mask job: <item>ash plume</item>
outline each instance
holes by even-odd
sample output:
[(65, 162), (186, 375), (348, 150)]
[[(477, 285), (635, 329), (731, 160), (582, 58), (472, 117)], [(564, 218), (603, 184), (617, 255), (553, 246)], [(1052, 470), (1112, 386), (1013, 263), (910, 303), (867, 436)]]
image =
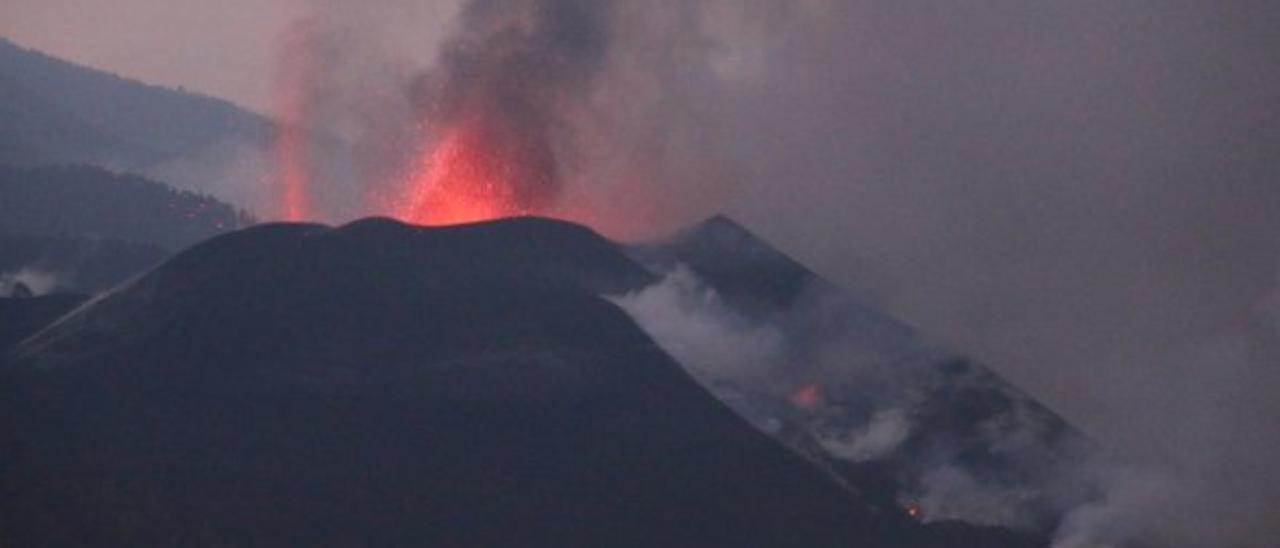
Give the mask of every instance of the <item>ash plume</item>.
[[(463, 9), (455, 36), (442, 46), (437, 66), (414, 82), (414, 101), (430, 133), (462, 125), (475, 132), (478, 146), (495, 149), (496, 160), (513, 183), (512, 198), (516, 210), (534, 212), (546, 210), (559, 195), (561, 183), (557, 165), (556, 146), (568, 129), (563, 122), (565, 106), (586, 100), (593, 80), (603, 66), (610, 40), (612, 3), (583, 0), (490, 0), (468, 3)], [(427, 139), (438, 140), (439, 135), (428, 135)]]
[(409, 41), (395, 39), (405, 32), (386, 32), (392, 21), (412, 19), (389, 4), (380, 10), (362, 10), (341, 2), (312, 2), (308, 11), (282, 30), (278, 40), (273, 98), (278, 122), (275, 139), (275, 170), (273, 177), (277, 204), (258, 208), (287, 215), (290, 209), (309, 219), (343, 220), (383, 212), (390, 189), (386, 183), (394, 179), (414, 147), (417, 124), (408, 91), (418, 69), (403, 52)]
[[(530, 208), (589, 223), (613, 236), (648, 235), (724, 208), (851, 291), (975, 356), (1127, 459), (1143, 463), (1140, 482), (1097, 467), (1115, 494), (1080, 510), (1060, 538), (1063, 545), (1168, 541), (1173, 546), (1219, 545), (1264, 546), (1278, 535), (1268, 513), (1280, 500), (1272, 463), (1280, 460), (1280, 439), (1263, 418), (1277, 416), (1277, 346), (1272, 312), (1280, 253), (1280, 166), (1273, 151), (1280, 140), (1280, 71), (1276, 71), (1275, 10), (1254, 2), (1225, 7), (1149, 1), (1035, 6), (1003, 0), (978, 5), (932, 6), (816, 0), (796, 3), (704, 1), (594, 3), (474, 0), (411, 17), (411, 2), (388, 2), (366, 10), (331, 1), (312, 5), (330, 47), (320, 57), (325, 75), (304, 92), (316, 94), (314, 128), (343, 142), (342, 153), (315, 155), (317, 200), (328, 216), (397, 211), (406, 177), (447, 125), (474, 110), (511, 115), (496, 125), (538, 191), (518, 199)], [(941, 472), (920, 486), (952, 493), (964, 478)], [(497, 68), (506, 62), (523, 67), (544, 60), (534, 76)]]
[[(1044, 535), (1057, 548), (1214, 545), (1224, 539), (1234, 546), (1261, 546), (1266, 525), (1250, 523), (1265, 514), (1270, 490), (1265, 480), (1250, 491), (1240, 481), (1258, 481), (1253, 475), (1230, 478), (1200, 475), (1201, 467), (1184, 465), (1176, 454), (1168, 461), (1137, 460), (1123, 450), (1105, 448), (1063, 432), (1063, 425), (1024, 395), (936, 347), (926, 338), (867, 337), (881, 319), (853, 319), (866, 313), (824, 287), (814, 288), (783, 310), (759, 318), (743, 316), (681, 264), (659, 282), (634, 293), (612, 297), (658, 344), (758, 428), (783, 437), (799, 429), (831, 458), (857, 466), (868, 464), (895, 478), (895, 502), (903, 509), (913, 508), (924, 522), (951, 521), (1002, 527)], [(1240, 341), (1224, 341), (1224, 346), (1193, 361), (1249, 367)], [(975, 425), (964, 426), (952, 415), (972, 413), (974, 409), (988, 409)], [(1221, 462), (1221, 456), (1209, 451), (1201, 456), (1211, 463)], [(796, 399), (802, 389), (822, 396)], [(801, 449), (809, 441), (790, 441)]]
[[(286, 136), (292, 127), (306, 130), (305, 149), (280, 165), (281, 174), (304, 173), (317, 218), (346, 218), (371, 212), (415, 219), (439, 207), (422, 187), (466, 184), (468, 178), (481, 179), (470, 188), (453, 189), (463, 195), (494, 192), (481, 198), (503, 202), (494, 214), (542, 214), (582, 221), (615, 236), (634, 237), (656, 233), (714, 210), (727, 193), (731, 162), (719, 143), (728, 127), (720, 121), (712, 92), (719, 85), (711, 68), (716, 43), (701, 29), (706, 8), (698, 2), (679, 3), (661, 11), (636, 2), (557, 0), (474, 0), (435, 12), (434, 27), (421, 32), (430, 39), (410, 40), (405, 20), (421, 14), (416, 4), (391, 2), (376, 10), (354, 10), (340, 2), (318, 2), (284, 34), (280, 71), (286, 76), (277, 87)], [(431, 173), (453, 160), (446, 177)]]

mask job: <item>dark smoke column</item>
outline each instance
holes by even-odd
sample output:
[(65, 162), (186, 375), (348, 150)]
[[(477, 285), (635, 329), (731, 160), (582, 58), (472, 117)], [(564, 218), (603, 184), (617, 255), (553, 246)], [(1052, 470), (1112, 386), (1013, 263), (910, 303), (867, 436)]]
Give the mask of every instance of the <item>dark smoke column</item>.
[(557, 151), (566, 144), (567, 124), (562, 122), (564, 104), (584, 98), (596, 73), (600, 70), (608, 46), (611, 2), (591, 0), (474, 0), (463, 9), (459, 33), (445, 45), (437, 68), (417, 80), (413, 96), (425, 123), (422, 152), (415, 158), (406, 178), (399, 216), (408, 221), (426, 224), (447, 224), (516, 215), (546, 213), (560, 194), (561, 183)]

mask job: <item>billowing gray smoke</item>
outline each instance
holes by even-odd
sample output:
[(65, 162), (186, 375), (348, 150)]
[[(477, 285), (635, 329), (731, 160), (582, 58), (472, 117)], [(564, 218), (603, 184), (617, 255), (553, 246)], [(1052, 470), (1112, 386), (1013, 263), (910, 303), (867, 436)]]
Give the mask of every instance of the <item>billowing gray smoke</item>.
[(559, 0), (477, 0), (461, 4), (445, 24), (433, 20), (438, 37), (425, 64), (397, 48), (407, 27), (403, 16), (414, 11), (405, 3), (389, 3), (380, 10), (357, 10), (338, 2), (320, 2), (289, 34), (281, 64), (286, 73), (298, 72), (304, 77), (284, 79), (277, 102), (310, 132), (303, 160), (316, 215), (325, 218), (387, 212), (413, 218), (413, 198), (421, 185), (421, 174), (442, 143), (463, 144), (470, 157), (460, 164), (511, 182), (513, 210), (537, 212), (586, 221), (614, 235), (649, 234), (716, 208), (730, 179), (728, 155), (717, 143), (727, 142), (714, 91), (720, 87), (710, 63), (715, 44), (701, 28), (702, 4), (677, 3), (660, 10), (638, 2)]
[(551, 206), (560, 191), (555, 145), (568, 139), (565, 108), (588, 100), (591, 83), (604, 64), (610, 40), (612, 3), (586, 0), (486, 0), (469, 3), (460, 15), (456, 36), (444, 44), (436, 67), (416, 80), (413, 99), (429, 129), (459, 128), (489, 154), (498, 156), (491, 161), (510, 171), (506, 176), (516, 181), (513, 191), (516, 210), (542, 211)]
[(737, 203), (740, 217), (791, 252), (912, 323), (975, 355), (1116, 451), (1150, 464), (1144, 477), (1122, 481), (1127, 492), (1079, 523), (1079, 540), (1107, 514), (1112, 524), (1091, 530), (1103, 539), (1161, 530), (1160, 546), (1268, 546), (1280, 537), (1268, 510), (1280, 506), (1280, 432), (1263, 418), (1280, 416), (1280, 359), (1273, 319), (1280, 241), (1280, 155), (1280, 59), (1280, 11), (1251, 1), (1225, 9), (1189, 2), (1083, 2), (1034, 4), (997, 0), (976, 4), (810, 2), (780, 18), (746, 21), (755, 56), (750, 81), (763, 92), (742, 92), (754, 115), (737, 117), (750, 197)]
[[(1084, 440), (1043, 409), (978, 366), (936, 346), (896, 322), (845, 297), (820, 281), (810, 281), (787, 306), (749, 313), (728, 302), (679, 263), (662, 281), (635, 293), (614, 298), (657, 342), (714, 392), (761, 429), (773, 433), (805, 454), (815, 446), (847, 468), (834, 467), (840, 477), (874, 475), (891, 488), (850, 480), (869, 503), (917, 509), (923, 521), (954, 520), (1050, 535), (1082, 507), (1095, 508), (1110, 483), (1097, 475), (1114, 468)], [(769, 276), (768, 269), (739, 275)]]
[[(1280, 414), (1280, 341), (1275, 328), (1280, 222), (1280, 74), (1279, 13), (1267, 3), (1111, 2), (1034, 3), (997, 0), (976, 4), (873, 3), (826, 0), (791, 2), (709, 0), (568, 2), (475, 0), (423, 14), (417, 1), (353, 7), (339, 1), (314, 5), (328, 47), (319, 54), (313, 125), (346, 144), (343, 154), (319, 155), (316, 186), (335, 216), (387, 211), (401, 193), (396, 183), (439, 130), (437, 125), (472, 109), (503, 113), (498, 138), (514, 140), (536, 187), (554, 180), (556, 206), (613, 234), (639, 234), (725, 208), (859, 296), (977, 356), (1117, 453), (1149, 464), (1142, 475), (1118, 474), (1116, 495), (1080, 511), (1062, 532), (1063, 545), (1142, 538), (1170, 544), (1264, 546), (1277, 537), (1270, 510), (1280, 505), (1280, 432), (1267, 421)], [(893, 440), (894, 415), (888, 413), (874, 430), (880, 442), (846, 440), (850, 454), (871, 453)], [(931, 478), (938, 489), (958, 489), (954, 473)], [(354, 178), (369, 188), (343, 192)]]

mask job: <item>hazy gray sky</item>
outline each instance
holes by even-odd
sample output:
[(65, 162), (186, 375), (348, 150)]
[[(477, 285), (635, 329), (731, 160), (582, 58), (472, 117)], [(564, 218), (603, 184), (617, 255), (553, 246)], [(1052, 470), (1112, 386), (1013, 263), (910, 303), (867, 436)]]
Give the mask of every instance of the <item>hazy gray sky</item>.
[(258, 110), (267, 110), (270, 93), (272, 53), (278, 31), (302, 10), (303, 0), (219, 0), (214, 2), (198, 0), (6, 0), (0, 8), (0, 33), (19, 43), (60, 57), (160, 85), (178, 86), (235, 101)]
[[(1228, 508), (1246, 539), (1280, 502), (1280, 430), (1272, 423), (1280, 414), (1280, 46), (1280, 5), (1273, 0), (987, 1), (974, 2), (705, 0), (707, 18), (689, 14), (693, 1), (619, 2), (611, 56), (579, 117), (609, 131), (583, 139), (583, 155), (606, 159), (589, 173), (599, 181), (646, 172), (669, 202), (728, 209), (790, 252), (911, 323), (974, 354), (1111, 446), (1152, 458), (1166, 457), (1202, 476), (1225, 478), (1197, 498)], [(53, 54), (155, 83), (182, 85), (268, 111), (279, 31), (302, 14), (322, 12), (361, 50), (346, 60), (367, 75), (370, 63), (428, 64), (458, 2), (254, 0), (6, 0), (0, 10), (0, 34)]]
[[(0, 34), (24, 45), (70, 60), (152, 83), (184, 88), (231, 100), (262, 112), (271, 110), (272, 77), (281, 32), (292, 22), (311, 13), (314, 6), (343, 6), (353, 14), (380, 3), (390, 7), (392, 2), (357, 2), (300, 0), (7, 0), (0, 7)], [(394, 2), (397, 19), (405, 25), (399, 36), (413, 47), (404, 53), (424, 63), (433, 54), (429, 45), (438, 40), (440, 29), (457, 7), (457, 0), (423, 2)]]

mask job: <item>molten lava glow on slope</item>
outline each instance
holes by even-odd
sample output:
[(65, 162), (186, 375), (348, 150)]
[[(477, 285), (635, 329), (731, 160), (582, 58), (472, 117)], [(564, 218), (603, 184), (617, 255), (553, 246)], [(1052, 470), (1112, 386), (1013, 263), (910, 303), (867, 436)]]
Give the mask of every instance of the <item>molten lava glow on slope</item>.
[(801, 386), (791, 393), (790, 400), (797, 407), (808, 410), (812, 410), (817, 408), (823, 404), (824, 398), (821, 386), (815, 383), (809, 383)]
[(555, 196), (554, 160), (548, 151), (529, 145), (529, 141), (516, 134), (514, 129), (492, 118), (474, 117), (450, 128), (423, 156), (424, 160), (406, 182), (406, 194), (396, 216), (408, 222), (427, 225), (447, 225), (534, 214), (545, 214)]

